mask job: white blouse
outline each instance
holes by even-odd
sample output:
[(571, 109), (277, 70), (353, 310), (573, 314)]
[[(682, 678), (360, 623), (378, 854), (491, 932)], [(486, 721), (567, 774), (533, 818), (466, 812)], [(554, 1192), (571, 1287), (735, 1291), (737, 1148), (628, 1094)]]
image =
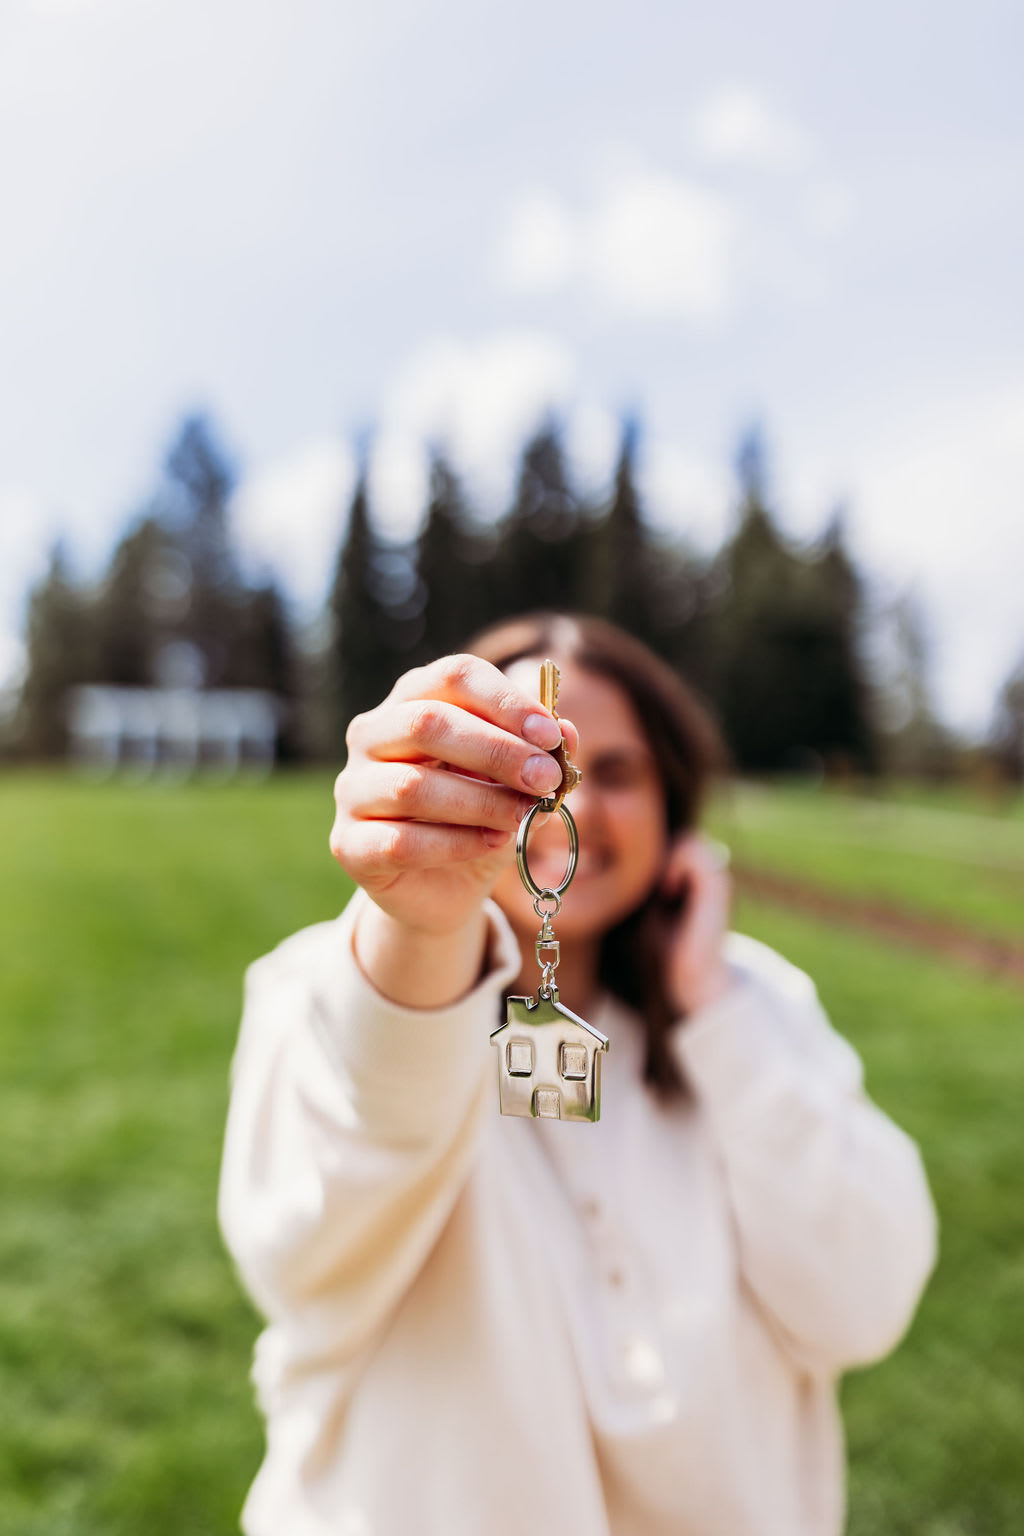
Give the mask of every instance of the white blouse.
[(840, 1370), (884, 1356), (905, 1331), (935, 1255), (934, 1213), (916, 1146), (863, 1095), (859, 1058), (829, 1026), (808, 978), (762, 944), (733, 934), (727, 944), (733, 984), (723, 1000), (675, 1029), (673, 1043), (693, 1092), (687, 1101), (663, 1107), (643, 1083), (640, 1021), (610, 997), (591, 1021), (611, 1039), (603, 1066), (602, 1117), (596, 1125), (500, 1117), (492, 1031), (500, 1021), (500, 992), (519, 974), (519, 948), (499, 908), (489, 903), (493, 965), (476, 990), (450, 1008), (416, 1011), (383, 1000), (358, 969), (350, 944), (361, 891), (338, 920), (301, 931), (250, 968), (226, 1136), (219, 1211), (228, 1246), (268, 1326), (257, 1343), (254, 1377), (267, 1425), (267, 1452), (242, 1516), (248, 1536), (833, 1536), (843, 1520), (842, 1442), (833, 1386)]

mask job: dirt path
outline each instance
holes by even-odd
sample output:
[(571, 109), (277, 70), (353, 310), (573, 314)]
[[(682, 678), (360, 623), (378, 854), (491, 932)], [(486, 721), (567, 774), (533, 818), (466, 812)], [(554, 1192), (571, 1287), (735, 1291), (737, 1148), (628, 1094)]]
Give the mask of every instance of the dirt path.
[(889, 940), (910, 945), (986, 973), (1000, 975), (1024, 985), (1024, 944), (987, 936), (953, 924), (872, 899), (842, 893), (810, 882), (742, 864), (734, 867), (739, 891), (847, 927), (856, 927)]

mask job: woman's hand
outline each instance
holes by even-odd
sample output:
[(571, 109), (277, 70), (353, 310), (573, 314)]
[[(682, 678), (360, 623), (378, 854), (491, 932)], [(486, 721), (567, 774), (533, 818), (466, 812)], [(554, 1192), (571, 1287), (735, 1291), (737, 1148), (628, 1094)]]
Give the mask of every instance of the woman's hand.
[(690, 832), (676, 842), (670, 852), (659, 892), (667, 904), (679, 903), (679, 915), (670, 919), (667, 939), (666, 970), (670, 999), (681, 1016), (691, 1016), (721, 997), (730, 983), (722, 945), (729, 925), (731, 890), (726, 849), (701, 833)]
[[(514, 830), (537, 796), (551, 791), (560, 781), (560, 771), (550, 752), (561, 741), (561, 730), (551, 714), (492, 665), (471, 655), (454, 655), (404, 674), (380, 706), (352, 720), (347, 735), (349, 758), (335, 785), (336, 815), (329, 845), (336, 859), (392, 920), (422, 935), (454, 934), (473, 920), (511, 851)], [(576, 733), (566, 732), (573, 748)]]

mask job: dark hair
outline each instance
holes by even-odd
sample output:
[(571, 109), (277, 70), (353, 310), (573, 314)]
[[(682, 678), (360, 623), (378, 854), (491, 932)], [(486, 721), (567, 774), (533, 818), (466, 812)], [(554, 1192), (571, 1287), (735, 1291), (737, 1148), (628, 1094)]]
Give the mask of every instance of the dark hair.
[[(503, 670), (521, 658), (541, 656), (568, 663), (616, 683), (630, 699), (650, 747), (664, 791), (667, 838), (696, 827), (713, 774), (724, 766), (725, 754), (719, 734), (706, 709), (676, 673), (641, 642), (613, 624), (592, 616), (542, 611), (499, 622), (472, 637), (465, 648)], [(655, 888), (642, 903), (604, 936), (598, 961), (601, 985), (640, 1013), (646, 1033), (645, 1080), (667, 1098), (685, 1092), (685, 1084), (668, 1043), (669, 1028), (678, 1014), (669, 1001), (663, 971), (663, 948), (666, 913)]]

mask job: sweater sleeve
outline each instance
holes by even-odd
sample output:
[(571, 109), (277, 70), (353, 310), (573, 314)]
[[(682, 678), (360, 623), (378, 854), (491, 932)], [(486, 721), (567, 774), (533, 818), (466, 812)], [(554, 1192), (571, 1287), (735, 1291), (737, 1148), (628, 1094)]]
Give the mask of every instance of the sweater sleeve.
[(234, 1061), (219, 1197), (219, 1217), (227, 1245), (256, 1304), (275, 1327), (278, 1345), (293, 1366), (328, 1353), (337, 1360), (352, 1357), (389, 1315), (430, 1251), (471, 1167), (487, 1095), (481, 1093), (500, 991), (518, 972), (520, 954), (500, 910), (489, 903), (488, 973), (466, 997), (448, 1008), (414, 1011), (381, 997), (361, 972), (353, 954), (352, 934), (365, 895), (358, 891), (339, 920), (299, 932), (247, 971), (242, 1026)]
[(905, 1332), (936, 1256), (936, 1220), (917, 1146), (866, 1097), (857, 1053), (829, 1025), (809, 978), (764, 946), (733, 936), (729, 953), (734, 985), (718, 1003), (676, 1030), (675, 1046), (710, 1124), (731, 1199), (744, 1281), (805, 1366), (831, 1373), (883, 1357)]

